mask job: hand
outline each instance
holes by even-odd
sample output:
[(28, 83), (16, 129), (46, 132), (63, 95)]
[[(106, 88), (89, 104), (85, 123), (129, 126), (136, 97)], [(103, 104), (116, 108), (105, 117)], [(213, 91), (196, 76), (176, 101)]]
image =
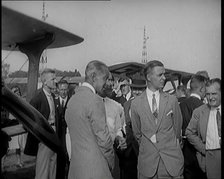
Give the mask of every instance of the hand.
[(127, 146), (126, 139), (122, 137), (118, 136), (117, 135), (116, 139), (118, 143), (117, 149), (124, 150), (128, 147)]

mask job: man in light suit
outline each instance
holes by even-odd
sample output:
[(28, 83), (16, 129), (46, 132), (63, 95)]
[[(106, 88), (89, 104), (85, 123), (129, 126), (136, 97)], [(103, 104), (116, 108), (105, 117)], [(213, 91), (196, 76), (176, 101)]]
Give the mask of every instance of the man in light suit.
[(69, 130), (71, 141), (71, 156), (69, 172), (68, 179), (112, 179), (111, 171), (112, 171), (114, 163), (114, 155), (112, 139), (110, 135), (108, 127), (106, 121), (106, 115), (104, 103), (102, 98), (98, 95), (96, 93), (100, 94), (102, 91), (107, 80), (109, 76), (109, 71), (107, 66), (103, 63), (99, 61), (90, 61), (85, 70), (85, 82), (77, 89), (75, 94), (69, 100), (65, 114), (65, 118)]
[(209, 80), (206, 84), (206, 97), (208, 101), (208, 104), (205, 104), (194, 110), (193, 114), (185, 133), (188, 140), (195, 148), (197, 152), (196, 153), (199, 165), (206, 174), (208, 179), (221, 179), (221, 80), (217, 78)]
[[(45, 69), (41, 74), (41, 81), (43, 85), (41, 89), (37, 90), (37, 91), (32, 99), (31, 98), (30, 104), (38, 110), (48, 121), (51, 126), (56, 130), (56, 125), (55, 127), (56, 121), (55, 105), (54, 100), (52, 94), (52, 90), (57, 87), (56, 86), (56, 78), (55, 71), (51, 69)], [(28, 133), (27, 140), (25, 148), (24, 153), (30, 155), (37, 155), (36, 162), (36, 164), (35, 179), (55, 179), (56, 175), (56, 164), (57, 154), (54, 152), (44, 144), (43, 143), (38, 141), (31, 133)]]
[(178, 102), (176, 97), (163, 92), (162, 90), (165, 80), (165, 69), (163, 64), (159, 61), (154, 60), (147, 63), (144, 69), (144, 73), (147, 84), (146, 90), (139, 96), (134, 99), (131, 104), (131, 121), (134, 134), (139, 144), (138, 167), (138, 179), (178, 178), (182, 177), (184, 160), (179, 141), (180, 141), (182, 121), (182, 117)]

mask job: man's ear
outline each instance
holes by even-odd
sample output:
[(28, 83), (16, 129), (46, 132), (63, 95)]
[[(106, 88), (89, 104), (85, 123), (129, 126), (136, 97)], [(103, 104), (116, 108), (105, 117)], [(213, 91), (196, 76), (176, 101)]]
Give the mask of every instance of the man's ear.
[(147, 74), (146, 76), (146, 80), (148, 81), (152, 81), (151, 80), (150, 74)]
[(96, 73), (94, 71), (91, 75), (91, 78), (94, 83), (96, 80)]

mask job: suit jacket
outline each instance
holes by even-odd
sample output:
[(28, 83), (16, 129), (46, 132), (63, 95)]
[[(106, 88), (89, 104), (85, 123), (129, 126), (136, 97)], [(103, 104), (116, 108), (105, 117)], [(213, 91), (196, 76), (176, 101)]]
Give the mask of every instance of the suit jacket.
[[(147, 177), (152, 177), (156, 173), (160, 158), (162, 159), (166, 168), (168, 172), (171, 176), (178, 176), (182, 174), (184, 161), (183, 155), (180, 147), (179, 140), (181, 135), (182, 117), (178, 102), (175, 96), (172, 96), (167, 93), (161, 92), (160, 93), (159, 110), (158, 119), (158, 123), (156, 124), (148, 102), (146, 91), (144, 91), (141, 95), (137, 97), (132, 101), (131, 108), (131, 119), (133, 131), (136, 138), (139, 144), (138, 170), (141, 174)], [(150, 139), (155, 133), (156, 135), (157, 142), (153, 143)]]
[(185, 133), (188, 140), (196, 149), (197, 150), (196, 154), (198, 161), (199, 165), (204, 172), (205, 172), (206, 161), (205, 158), (205, 149), (206, 138), (207, 128), (210, 111), (210, 107), (206, 104), (205, 104), (194, 110), (192, 117), (188, 126)]
[(96, 94), (89, 88), (85, 86), (82, 86), (77, 89), (76, 93), (72, 96), (68, 103), (66, 112), (65, 113), (65, 117), (69, 131), (71, 140), (71, 156), (69, 173), (68, 178), (71, 179), (75, 178), (78, 179), (112, 179), (110, 169), (112, 169), (114, 164), (114, 155), (112, 139), (109, 133), (106, 121), (106, 115), (105, 108), (103, 103), (103, 99)]
[(180, 108), (182, 113), (183, 119), (182, 132), (183, 136), (185, 135), (185, 131), (189, 123), (193, 113), (194, 109), (195, 109), (200, 106), (203, 105), (203, 100), (202, 102), (199, 98), (192, 96), (190, 96), (190, 97), (186, 99), (180, 103)]
[[(128, 101), (127, 100), (123, 95), (119, 97), (118, 97), (116, 101), (119, 102), (124, 108), (124, 103)], [(131, 93), (130, 99), (133, 98), (133, 93)]]
[[(35, 108), (47, 119), (49, 118), (50, 112), (50, 106), (49, 106), (47, 98), (42, 88), (37, 90), (33, 98), (31, 99), (30, 104)], [(26, 145), (24, 151), (25, 154), (30, 155), (36, 156), (37, 155), (39, 140), (30, 133), (28, 132)]]
[(123, 152), (125, 152), (125, 156), (128, 157), (130, 156), (131, 150), (134, 150), (136, 156), (138, 156), (138, 150), (139, 148), (138, 143), (135, 138), (133, 134), (131, 120), (129, 112), (130, 112), (131, 102), (132, 102), (134, 98), (135, 97), (131, 98), (127, 101), (124, 104), (125, 121), (126, 123), (125, 129), (126, 131), (126, 135), (127, 149)]
[(56, 132), (59, 138), (62, 143), (63, 147), (65, 151), (66, 152), (67, 152), (66, 147), (66, 142), (65, 138), (67, 125), (65, 119), (65, 111), (67, 107), (67, 104), (70, 98), (68, 95), (66, 103), (65, 103), (63, 108), (61, 104), (60, 103), (60, 99), (59, 97), (55, 98), (55, 104), (57, 120), (56, 121)]

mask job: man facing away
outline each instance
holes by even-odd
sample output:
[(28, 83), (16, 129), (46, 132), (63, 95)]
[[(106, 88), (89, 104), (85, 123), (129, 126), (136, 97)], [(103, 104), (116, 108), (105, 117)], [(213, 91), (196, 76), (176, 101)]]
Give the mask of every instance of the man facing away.
[(185, 133), (189, 142), (194, 146), (197, 152), (196, 153), (197, 158), (200, 168), (205, 172), (208, 179), (221, 179), (221, 80), (217, 78), (209, 80), (206, 84), (206, 96), (208, 103), (201, 106), (194, 110), (193, 114)]
[(131, 121), (134, 134), (139, 144), (138, 167), (138, 178), (143, 179), (180, 178), (182, 176), (184, 160), (179, 141), (181, 135), (182, 117), (178, 102), (176, 97), (163, 92), (162, 90), (165, 80), (165, 69), (163, 64), (159, 61), (154, 60), (147, 63), (144, 69), (144, 73), (147, 84), (146, 90), (139, 96), (134, 99), (131, 104)]
[(103, 63), (99, 61), (92, 61), (87, 64), (85, 71), (85, 82), (77, 89), (75, 94), (71, 97), (68, 103), (66, 112), (65, 113), (65, 117), (69, 131), (71, 140), (71, 156), (68, 179), (74, 179), (72, 178), (80, 179), (112, 179), (111, 170), (113, 169), (114, 161), (114, 155), (112, 139), (110, 135), (108, 127), (106, 121), (106, 114), (104, 105), (103, 100), (100, 96), (96, 94), (101, 92), (109, 76), (109, 71), (107, 66)]
[(176, 93), (175, 94), (177, 98), (179, 103), (180, 103), (187, 98), (186, 93), (186, 87), (182, 85), (178, 85), (180, 86), (177, 86)]
[(184, 178), (187, 179), (205, 178), (205, 175), (201, 170), (198, 164), (196, 156), (196, 151), (194, 147), (190, 144), (186, 138), (185, 133), (185, 131), (189, 123), (192, 116), (193, 111), (198, 107), (202, 105), (203, 105), (203, 99), (205, 96), (205, 78), (202, 76), (198, 75), (194, 75), (191, 79), (190, 84), (190, 89), (191, 93), (189, 97), (181, 102), (180, 105), (181, 110), (183, 118), (182, 132), (183, 144), (183, 149), (182, 149), (184, 157)]
[[(41, 74), (41, 81), (43, 85), (42, 88), (37, 91), (32, 99), (31, 98), (30, 104), (38, 110), (48, 121), (54, 130), (56, 130), (55, 123), (56, 123), (55, 108), (54, 100), (51, 93), (54, 88), (56, 88), (56, 78), (55, 71), (51, 69), (45, 69)], [(26, 154), (33, 155), (37, 155), (36, 162), (36, 166), (35, 179), (55, 179), (56, 175), (56, 160), (57, 156), (55, 152), (54, 152), (44, 144), (43, 143), (38, 141), (34, 136), (29, 133), (28, 133), (26, 146), (25, 149), (24, 153)]]

